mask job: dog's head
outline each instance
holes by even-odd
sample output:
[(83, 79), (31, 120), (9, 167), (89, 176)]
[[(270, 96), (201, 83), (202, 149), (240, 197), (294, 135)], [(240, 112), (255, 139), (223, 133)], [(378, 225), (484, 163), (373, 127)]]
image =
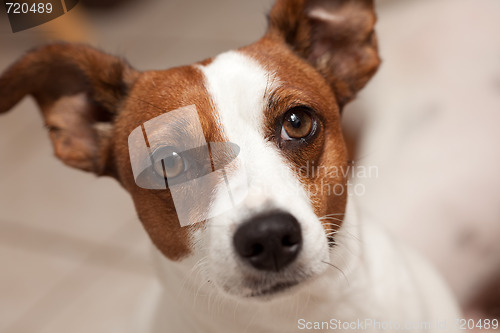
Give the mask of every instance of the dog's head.
[(379, 65), (374, 27), (375, 19), (372, 0), (279, 0), (270, 13), (268, 30), (263, 38), (253, 44), (192, 65), (160, 71), (137, 72), (123, 60), (86, 46), (66, 44), (52, 44), (33, 50), (8, 69), (0, 78), (0, 112), (6, 112), (27, 94), (34, 96), (43, 114), (57, 158), (72, 167), (116, 178), (131, 195), (140, 219), (154, 244), (169, 260), (180, 261), (192, 255), (203, 260), (207, 279), (229, 294), (245, 297), (268, 296), (326, 271), (336, 231), (341, 225), (346, 204), (345, 171), (347, 160), (340, 124), (341, 110), (370, 79)]

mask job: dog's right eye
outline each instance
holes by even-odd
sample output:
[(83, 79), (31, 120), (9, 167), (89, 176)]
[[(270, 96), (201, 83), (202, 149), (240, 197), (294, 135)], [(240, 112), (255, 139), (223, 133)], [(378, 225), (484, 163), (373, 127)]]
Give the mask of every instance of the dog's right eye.
[(174, 147), (167, 147), (153, 153), (154, 163), (153, 168), (156, 174), (161, 177), (166, 178), (172, 179), (177, 177), (183, 173), (186, 169), (186, 165), (184, 160), (182, 156), (178, 153)]

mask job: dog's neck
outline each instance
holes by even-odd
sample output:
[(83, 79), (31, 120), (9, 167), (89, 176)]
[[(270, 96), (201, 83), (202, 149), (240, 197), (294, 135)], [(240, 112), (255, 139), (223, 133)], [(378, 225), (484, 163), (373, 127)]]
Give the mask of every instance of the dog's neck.
[(330, 251), (337, 265), (329, 267), (324, 274), (306, 283), (292, 295), (284, 295), (268, 301), (235, 299), (222, 294), (210, 282), (203, 278), (203, 273), (198, 270), (201, 258), (190, 257), (179, 263), (169, 261), (155, 250), (155, 260), (164, 293), (160, 300), (156, 321), (158, 326), (162, 325), (158, 320), (172, 329), (172, 325), (179, 325), (179, 329), (197, 332), (215, 332), (219, 333), (244, 331), (253, 332), (289, 332), (297, 330), (300, 319), (323, 321), (335, 318), (342, 320), (353, 319), (350, 314), (359, 313), (360, 301), (356, 294), (366, 283), (366, 274), (360, 274), (363, 258), (361, 243), (362, 232), (358, 219), (353, 207), (348, 207), (343, 225), (339, 231), (336, 246)]

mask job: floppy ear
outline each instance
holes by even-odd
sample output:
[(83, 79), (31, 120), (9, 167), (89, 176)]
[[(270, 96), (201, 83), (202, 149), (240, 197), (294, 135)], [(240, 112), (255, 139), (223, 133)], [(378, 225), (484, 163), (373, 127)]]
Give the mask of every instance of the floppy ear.
[(0, 113), (4, 113), (13, 107), (26, 95), (32, 95), (40, 107), (53, 144), (55, 155), (67, 165), (83, 170), (93, 172), (99, 175), (113, 175), (113, 167), (111, 163), (111, 134), (114, 119), (138, 74), (124, 61), (84, 45), (58, 43), (40, 47), (28, 53), (4, 72), (0, 77)]
[(373, 0), (277, 0), (269, 16), (269, 27), (266, 35), (283, 40), (295, 53), (310, 63), (329, 83), (337, 97), (338, 103), (342, 107), (354, 98), (356, 94), (376, 72), (380, 62), (377, 49), (377, 41), (374, 29), (376, 19)]

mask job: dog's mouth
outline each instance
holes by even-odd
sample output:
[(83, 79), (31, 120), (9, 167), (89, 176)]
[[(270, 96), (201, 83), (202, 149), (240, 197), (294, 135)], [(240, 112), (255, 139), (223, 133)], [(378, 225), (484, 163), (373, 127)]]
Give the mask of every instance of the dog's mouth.
[(300, 283), (297, 281), (288, 281), (284, 282), (280, 282), (273, 285), (269, 287), (262, 288), (251, 292), (247, 297), (252, 298), (265, 298), (279, 294), (283, 293), (298, 285)]

